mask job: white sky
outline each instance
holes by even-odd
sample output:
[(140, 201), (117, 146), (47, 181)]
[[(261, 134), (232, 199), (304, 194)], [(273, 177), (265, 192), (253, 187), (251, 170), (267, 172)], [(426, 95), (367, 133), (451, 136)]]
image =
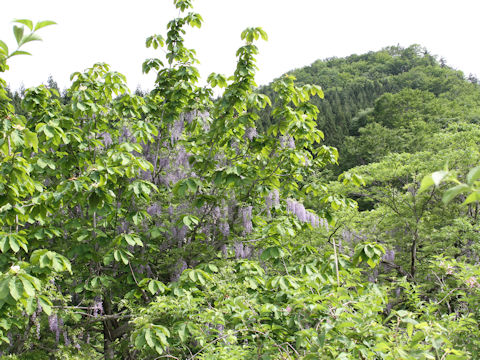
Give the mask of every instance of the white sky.
[[(257, 84), (265, 84), (289, 70), (311, 64), (315, 60), (333, 56), (342, 57), (355, 53), (359, 54), (391, 45), (407, 46), (416, 43), (426, 47), (430, 53), (444, 57), (449, 65), (464, 72), (480, 75), (480, 53), (478, 24), (480, 9), (480, 0), (401, 0), (224, 0), (194, 0), (194, 11), (200, 13), (205, 21), (201, 29), (189, 29), (187, 33), (187, 45), (196, 49), (200, 64), (199, 69), (205, 79), (211, 71), (231, 75), (235, 66), (235, 51), (241, 45), (240, 32), (248, 26), (261, 26), (269, 35), (269, 42), (259, 42), (258, 71)], [(139, 85), (145, 90), (153, 87), (153, 78), (141, 74), (141, 64), (146, 58), (162, 56), (161, 52), (145, 48), (145, 38), (155, 33), (165, 34), (166, 23), (177, 15), (171, 0), (81, 0), (0, 0), (0, 36), (13, 50), (15, 41), (11, 30), (13, 18), (26, 18), (34, 20), (54, 20), (59, 24), (39, 31), (44, 41), (30, 44), (24, 49), (33, 53), (34, 57), (24, 56), (14, 57), (9, 62), (11, 70), (1, 75), (15, 90), (22, 82), (27, 87), (45, 83), (50, 73), (62, 88), (70, 85), (69, 77), (72, 72), (81, 71), (99, 61), (108, 63), (115, 70), (125, 74), (132, 91)]]

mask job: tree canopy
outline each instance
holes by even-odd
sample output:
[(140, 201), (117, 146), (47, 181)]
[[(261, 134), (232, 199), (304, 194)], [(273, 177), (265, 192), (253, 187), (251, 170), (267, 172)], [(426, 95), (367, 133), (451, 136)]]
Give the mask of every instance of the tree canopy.
[[(479, 92), (478, 84), (467, 80), (416, 45), (406, 48), (390, 47), (377, 52), (317, 62), (279, 77), (267, 87), (259, 88), (255, 82), (257, 42), (268, 38), (261, 27), (246, 28), (240, 35), (244, 43), (238, 50), (234, 75), (209, 74), (207, 86), (200, 86), (195, 50), (187, 48), (183, 39), (187, 28), (201, 27), (204, 19), (193, 11), (191, 0), (173, 0), (180, 15), (168, 23), (166, 35), (148, 36), (145, 46), (164, 51), (161, 56), (143, 61), (143, 71), (156, 73), (155, 87), (149, 92), (129, 91), (124, 76), (103, 62), (71, 75), (72, 85), (61, 94), (53, 78), (46, 84), (14, 92), (0, 78), (0, 355), (6, 359), (475, 359), (480, 352), (479, 314), (480, 286), (478, 219), (479, 181)], [(54, 22), (19, 19), (14, 24), (16, 51), (0, 40), (0, 72), (14, 70), (13, 56), (29, 54), (22, 49), (31, 41), (41, 40), (37, 32)], [(224, 92), (214, 99), (216, 86)]]

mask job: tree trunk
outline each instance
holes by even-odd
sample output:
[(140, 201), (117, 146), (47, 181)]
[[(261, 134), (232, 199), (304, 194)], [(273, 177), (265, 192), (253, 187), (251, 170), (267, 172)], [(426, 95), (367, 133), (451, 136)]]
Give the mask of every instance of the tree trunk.
[(416, 231), (415, 232), (412, 242), (411, 251), (411, 268), (410, 272), (412, 280), (413, 281), (415, 281), (416, 267), (417, 253), (417, 249), (418, 235)]
[[(114, 347), (112, 345), (113, 340), (112, 333), (111, 320), (103, 320), (104, 349), (104, 360), (113, 360), (115, 357)], [(103, 297), (103, 307), (105, 315), (111, 315), (111, 304), (108, 298), (108, 294)]]

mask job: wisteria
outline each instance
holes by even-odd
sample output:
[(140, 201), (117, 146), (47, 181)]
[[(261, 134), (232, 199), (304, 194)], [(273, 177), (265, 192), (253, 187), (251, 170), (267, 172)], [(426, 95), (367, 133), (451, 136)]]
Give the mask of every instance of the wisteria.
[(113, 144), (113, 141), (111, 136), (109, 132), (104, 132), (100, 134), (100, 135), (102, 139), (102, 143), (105, 148), (108, 147)]
[(296, 215), (301, 222), (306, 222), (307, 218), (307, 216), (304, 205), (303, 204), (293, 199), (287, 199), (287, 210), (288, 212)]
[(309, 211), (307, 211), (306, 214), (306, 222), (310, 223), (311, 225), (311, 226), (315, 228), (319, 226), (319, 219), (318, 215), (315, 214)]
[(48, 319), (49, 327), (50, 331), (55, 332), (58, 330), (58, 319), (57, 314), (53, 314), (48, 317)]
[(382, 260), (393, 263), (395, 259), (395, 250), (393, 249), (387, 249), (384, 255), (383, 256)]
[(307, 217), (306, 215), (306, 211), (303, 204), (299, 202), (296, 202), (295, 204), (295, 208), (294, 212), (298, 218), (301, 222), (306, 222)]
[(32, 314), (31, 319), (32, 321), (36, 327), (36, 335), (37, 339), (40, 339), (40, 322), (38, 318), (38, 314), (36, 313), (39, 311), (36, 311)]
[(234, 139), (234, 140), (231, 141), (231, 147), (235, 152), (237, 155), (240, 154), (240, 146), (238, 141)]
[(286, 148), (293, 149), (296, 147), (295, 142), (293, 137), (289, 136), (281, 136), (279, 140), (280, 140), (280, 144), (282, 148)]
[(135, 138), (133, 137), (131, 132), (129, 128), (125, 126), (121, 129), (119, 140), (120, 143), (127, 142), (135, 142)]
[(253, 229), (252, 220), (252, 206), (246, 206), (241, 209), (242, 224), (244, 229), (244, 233), (246, 234), (250, 234), (251, 233)]
[(161, 169), (166, 168), (169, 164), (169, 158), (167, 157), (159, 157), (157, 161), (158, 167)]
[(183, 121), (188, 122), (186, 123), (191, 124), (193, 120), (196, 116), (196, 111), (194, 110), (195, 111), (191, 111), (183, 113), (180, 116), (180, 120)]
[(185, 244), (186, 236), (188, 231), (188, 227), (184, 226), (180, 228), (173, 226), (171, 229), (171, 238), (176, 241), (176, 242), (180, 248), (181, 247)]
[(288, 140), (287, 144), (288, 148), (293, 149), (296, 147), (295, 142), (293, 137), (289, 137)]
[(171, 128), (171, 133), (170, 131), (172, 145), (173, 144), (179, 140), (183, 132), (184, 127), (184, 123), (182, 119), (178, 119), (180, 120), (176, 120)]
[(60, 330), (63, 324), (63, 320), (60, 318), (59, 318), (57, 314), (53, 314), (48, 317), (49, 328), (50, 330), (51, 331), (55, 333), (56, 344), (57, 343), (59, 342), (60, 334)]
[(280, 204), (280, 199), (279, 190), (277, 189), (273, 189), (271, 193), (272, 193), (273, 206), (276, 206)]
[(161, 214), (162, 210), (162, 209), (161, 205), (157, 202), (155, 202), (147, 208), (147, 213), (151, 216), (157, 216)]
[(212, 214), (211, 214), (214, 221), (216, 221), (220, 219), (221, 217), (221, 210), (219, 206), (215, 206), (212, 211)]
[(189, 162), (188, 160), (190, 155), (186, 152), (184, 147), (183, 146), (179, 146), (176, 154), (176, 158), (174, 160), (175, 165), (178, 166), (180, 166), (179, 165), (184, 167), (189, 168)]
[(252, 140), (256, 137), (258, 136), (257, 129), (254, 127), (248, 127), (245, 131), (245, 138), (251, 141)]
[(265, 199), (266, 209), (267, 207), (267, 213), (269, 217), (271, 216), (270, 209), (275, 206), (279, 205), (279, 193), (278, 189), (275, 189), (270, 192), (267, 195)]
[(235, 242), (233, 245), (233, 249), (235, 253), (235, 257), (238, 259), (245, 259), (250, 257), (253, 253), (253, 247), (244, 245), (242, 242)]
[(296, 215), (299, 220), (304, 223), (308, 223), (315, 228), (321, 225), (321, 226), (325, 227), (328, 232), (328, 223), (325, 219), (321, 219), (315, 214), (311, 212), (306, 210), (303, 204), (293, 199), (290, 198), (286, 200), (287, 206), (287, 212)]
[(64, 342), (65, 346), (70, 346), (71, 342), (68, 336), (68, 334), (65, 328), (62, 333), (63, 333)]
[(224, 237), (228, 237), (230, 233), (230, 227), (227, 221), (221, 221), (219, 225), (219, 230)]
[(97, 296), (95, 299), (92, 309), (93, 311), (93, 317), (96, 317), (103, 314), (103, 303), (100, 297)]
[(74, 342), (74, 346), (77, 350), (81, 350), (81, 347), (79, 343), (78, 344), (78, 340), (75, 336), (73, 340)]
[(323, 218), (320, 218), (319, 221), (320, 226), (326, 229), (327, 233), (329, 230), (329, 225), (327, 220)]

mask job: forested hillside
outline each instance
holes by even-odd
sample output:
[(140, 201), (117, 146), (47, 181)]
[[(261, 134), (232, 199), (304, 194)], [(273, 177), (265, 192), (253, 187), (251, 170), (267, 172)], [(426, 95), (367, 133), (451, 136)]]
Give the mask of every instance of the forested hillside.
[[(268, 39), (262, 28), (248, 28), (240, 34), (244, 43), (237, 52), (237, 65), (233, 75), (209, 74), (207, 86), (200, 86), (195, 52), (184, 45), (185, 29), (200, 27), (204, 19), (192, 11), (191, 0), (173, 0), (180, 16), (167, 23), (167, 36), (154, 35), (146, 39), (146, 46), (159, 50), (159, 57), (143, 61), (143, 72), (157, 74), (154, 88), (146, 93), (129, 91), (124, 76), (102, 62), (72, 74), (72, 85), (61, 93), (52, 77), (46, 84), (14, 92), (0, 77), (0, 355), (2, 359), (192, 359), (217, 360), (246, 359), (347, 359), (424, 360), (480, 359), (480, 238), (478, 220), (480, 193), (480, 90), (476, 80), (446, 66), (417, 45), (407, 48), (391, 47), (377, 52), (318, 62), (280, 77), (266, 87), (258, 89), (255, 80), (257, 41)], [(51, 21), (15, 20), (13, 45), (0, 40), (0, 72), (15, 71), (15, 60)], [(214, 100), (214, 88), (224, 91)]]
[[(475, 123), (480, 120), (479, 112), (480, 94), (477, 78), (470, 76), (466, 80), (463, 73), (452, 69), (446, 65), (443, 57), (439, 60), (419, 45), (413, 45), (407, 48), (395, 46), (361, 55), (354, 55), (344, 58), (335, 58), (317, 61), (306, 67), (291, 71), (291, 75), (295, 76), (299, 84), (314, 84), (322, 86), (325, 93), (325, 99), (314, 99), (313, 102), (319, 109), (317, 120), (319, 128), (325, 133), (325, 143), (338, 147), (340, 154), (340, 167), (344, 169), (359, 164), (370, 162), (376, 150), (382, 152), (377, 156), (382, 156), (391, 151), (402, 152), (415, 141), (409, 138), (408, 129), (417, 132), (411, 126), (420, 126), (415, 120), (427, 122), (424, 126), (436, 128), (422, 130), (422, 132), (438, 129), (458, 120)], [(383, 136), (388, 140), (383, 149), (371, 149), (370, 145), (377, 142), (376, 136)], [(271, 122), (268, 109), (262, 115), (262, 124), (268, 126)], [(354, 139), (349, 137), (357, 137), (362, 134), (355, 144), (349, 144)], [(271, 88), (267, 87), (262, 90), (271, 95)], [(398, 141), (389, 140), (396, 137)]]

